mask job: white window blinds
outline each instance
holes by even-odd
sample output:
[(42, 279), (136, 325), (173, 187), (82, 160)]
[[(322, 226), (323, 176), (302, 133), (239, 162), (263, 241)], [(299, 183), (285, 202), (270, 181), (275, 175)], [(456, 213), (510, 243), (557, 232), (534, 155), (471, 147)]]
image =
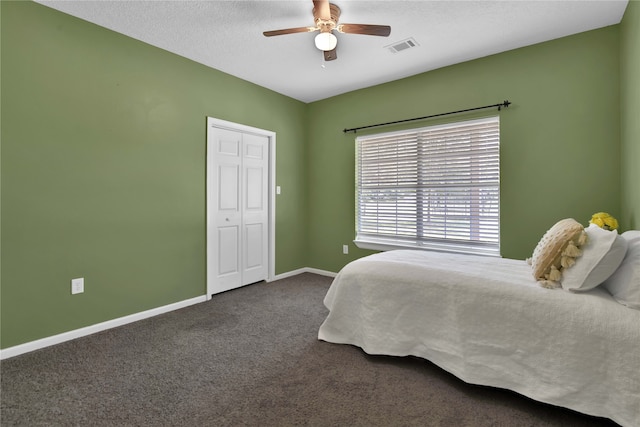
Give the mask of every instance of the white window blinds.
[(357, 230), (356, 245), (373, 249), (382, 249), (396, 247), (416, 247), (499, 256), (499, 170), (499, 147), (500, 137), (498, 117), (482, 119), (397, 132), (360, 137), (356, 138), (356, 226)]

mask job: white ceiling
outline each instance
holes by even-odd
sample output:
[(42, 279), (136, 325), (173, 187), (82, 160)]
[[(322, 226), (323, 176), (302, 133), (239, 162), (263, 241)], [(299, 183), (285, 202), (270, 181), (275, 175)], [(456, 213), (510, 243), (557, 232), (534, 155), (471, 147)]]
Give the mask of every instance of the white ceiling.
[[(573, 34), (620, 23), (628, 0), (590, 0), (430, 1), (332, 0), (343, 10), (339, 23), (379, 24), (390, 25), (392, 29), (389, 38), (338, 33), (337, 60), (324, 63), (322, 53), (314, 47), (314, 33), (300, 33), (267, 38), (262, 35), (262, 31), (313, 25), (312, 0), (204, 1), (181, 0), (165, 1), (96, 0), (90, 1), (62, 0), (36, 0), (40, 3), (198, 62), (304, 102), (310, 102), (469, 60)], [(420, 46), (393, 54), (384, 47), (411, 37)]]

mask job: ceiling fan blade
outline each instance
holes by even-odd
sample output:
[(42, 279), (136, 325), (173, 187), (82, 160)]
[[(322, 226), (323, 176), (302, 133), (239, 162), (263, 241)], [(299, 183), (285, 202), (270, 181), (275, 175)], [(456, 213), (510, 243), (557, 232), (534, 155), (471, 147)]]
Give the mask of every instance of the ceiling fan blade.
[(314, 8), (314, 12), (313, 10), (314, 17), (322, 20), (327, 21), (331, 19), (331, 14), (329, 2), (328, 0), (313, 0)]
[(318, 30), (318, 28), (314, 27), (299, 27), (295, 28), (283, 29), (279, 30), (267, 31), (263, 32), (263, 35), (267, 37), (282, 35), (297, 33), (308, 32), (312, 32)]
[(351, 34), (371, 35), (376, 36), (382, 36), (384, 37), (389, 36), (392, 27), (384, 25), (353, 24), (339, 24), (336, 28), (339, 32)]
[(337, 59), (337, 48), (332, 49), (334, 50), (327, 51), (323, 51), (325, 61), (331, 61)]

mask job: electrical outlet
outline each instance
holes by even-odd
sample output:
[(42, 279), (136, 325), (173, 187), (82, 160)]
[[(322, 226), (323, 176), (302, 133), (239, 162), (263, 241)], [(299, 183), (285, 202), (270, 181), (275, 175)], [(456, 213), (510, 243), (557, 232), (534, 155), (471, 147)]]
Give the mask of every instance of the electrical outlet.
[(71, 280), (71, 294), (76, 294), (85, 292), (84, 291), (84, 278), (77, 278)]
[(343, 254), (348, 254), (349, 252), (349, 246), (347, 245), (343, 245)]

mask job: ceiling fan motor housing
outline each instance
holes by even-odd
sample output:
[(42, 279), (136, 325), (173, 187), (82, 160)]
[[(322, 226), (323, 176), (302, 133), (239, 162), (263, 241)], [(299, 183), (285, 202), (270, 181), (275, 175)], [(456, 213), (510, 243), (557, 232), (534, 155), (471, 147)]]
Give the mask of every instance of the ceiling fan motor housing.
[(330, 18), (327, 20), (321, 18), (319, 9), (313, 8), (313, 14), (315, 21), (316, 27), (320, 28), (320, 32), (329, 32), (333, 30), (337, 25), (341, 12), (340, 8), (336, 5), (331, 3), (329, 5), (330, 14)]

